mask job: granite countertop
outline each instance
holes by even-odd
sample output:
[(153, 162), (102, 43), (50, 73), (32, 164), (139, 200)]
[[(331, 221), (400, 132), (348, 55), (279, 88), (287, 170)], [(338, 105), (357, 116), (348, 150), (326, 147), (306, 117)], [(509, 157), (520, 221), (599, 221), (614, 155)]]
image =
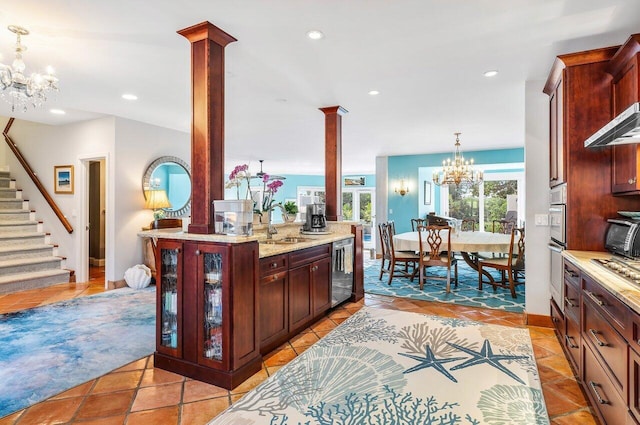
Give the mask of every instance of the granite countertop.
[(195, 241), (227, 243), (243, 243), (255, 241), (259, 242), (259, 258), (263, 258), (334, 242), (345, 239), (355, 237), (350, 233), (346, 233), (332, 232), (328, 234), (320, 234), (316, 235), (308, 234), (278, 234), (274, 235), (272, 240), (277, 241), (287, 238), (295, 238), (299, 241), (292, 243), (288, 242), (282, 243), (269, 243), (266, 234), (258, 233), (251, 236), (231, 236), (219, 234), (204, 234), (186, 233), (180, 228), (170, 229), (147, 230), (139, 232), (137, 236), (164, 239), (173, 239)]
[(613, 254), (606, 252), (564, 250), (562, 256), (577, 266), (584, 272), (603, 286), (608, 291), (638, 314), (640, 314), (640, 288), (623, 279), (592, 262), (591, 259), (606, 258), (611, 258)]

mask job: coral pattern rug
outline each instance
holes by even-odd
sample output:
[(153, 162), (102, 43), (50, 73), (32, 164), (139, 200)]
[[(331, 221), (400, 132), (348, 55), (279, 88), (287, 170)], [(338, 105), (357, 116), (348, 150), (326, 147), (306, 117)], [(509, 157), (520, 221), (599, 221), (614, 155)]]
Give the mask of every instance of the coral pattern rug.
[(74, 299), (18, 312), (0, 315), (0, 418), (106, 373), (130, 362), (151, 354), (155, 348), (155, 286), (143, 290), (119, 289), (91, 296)]
[(356, 424), (363, 425), (404, 424), (472, 425), (485, 424), (549, 424), (548, 418), (528, 330), (481, 323), (467, 320), (364, 307), (319, 341), (209, 423), (213, 425), (247, 425), (251, 424), (292, 425)]

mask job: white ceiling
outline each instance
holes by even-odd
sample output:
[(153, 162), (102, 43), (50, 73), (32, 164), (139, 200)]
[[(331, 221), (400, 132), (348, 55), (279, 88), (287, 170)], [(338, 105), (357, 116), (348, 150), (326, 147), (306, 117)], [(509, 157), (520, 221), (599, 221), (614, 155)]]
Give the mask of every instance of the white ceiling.
[[(11, 63), (15, 36), (5, 28), (10, 24), (25, 26), (32, 33), (22, 39), (28, 49), (24, 56), (28, 72), (40, 72), (52, 64), (60, 80), (60, 92), (41, 109), (15, 113), (16, 118), (52, 124), (70, 123), (109, 114), (189, 132), (190, 114), (190, 46), (176, 31), (207, 20), (239, 40), (226, 47), (226, 167), (249, 161), (257, 172), (257, 159), (265, 159), (265, 171), (281, 173), (324, 173), (324, 116), (319, 107), (339, 105), (350, 111), (343, 118), (343, 174), (374, 173), (376, 156), (444, 152), (452, 152), (455, 132), (460, 130), (463, 151), (524, 146), (524, 81), (539, 81), (541, 90), (555, 55), (621, 44), (632, 34), (640, 32), (640, 0), (180, 0), (5, 0), (0, 7), (0, 62)], [(316, 42), (306, 38), (306, 32), (312, 29), (322, 30), (326, 37)], [(123, 92), (135, 93), (140, 99), (134, 102), (120, 99)], [(66, 116), (54, 116), (47, 111), (52, 107), (66, 109)], [(0, 115), (11, 116), (10, 107), (0, 101)], [(497, 77), (487, 78), (481, 74), (492, 68), (500, 71)], [(380, 90), (379, 96), (369, 96), (369, 90)]]

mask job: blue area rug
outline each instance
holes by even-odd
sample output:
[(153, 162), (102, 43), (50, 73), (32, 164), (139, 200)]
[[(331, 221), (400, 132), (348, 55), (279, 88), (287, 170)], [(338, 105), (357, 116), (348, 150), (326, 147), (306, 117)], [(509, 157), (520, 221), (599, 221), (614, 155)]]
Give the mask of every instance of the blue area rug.
[[(458, 260), (459, 282), (457, 290), (452, 280), (451, 287), (451, 292), (447, 294), (445, 287), (447, 282), (438, 280), (427, 280), (422, 290), (419, 289), (417, 276), (412, 283), (409, 278), (394, 277), (391, 286), (387, 284), (389, 275), (385, 273), (379, 281), (380, 267), (380, 260), (374, 260), (366, 259), (364, 269), (364, 288), (366, 293), (413, 299), (451, 303), (474, 307), (490, 308), (513, 312), (523, 312), (525, 303), (524, 290), (524, 285), (516, 286), (517, 299), (512, 298), (509, 290), (499, 287), (495, 292), (491, 286), (485, 284), (482, 291), (478, 290), (478, 273), (470, 267), (462, 260)], [(430, 274), (446, 277), (446, 269), (442, 267), (434, 267), (429, 270)], [(491, 272), (496, 279), (500, 278), (498, 272)]]
[(124, 288), (86, 297), (74, 299), (14, 313), (0, 315), (0, 418), (50, 397), (152, 353), (155, 349), (155, 285), (143, 290)]
[(548, 425), (549, 421), (528, 329), (485, 324), (473, 321), (382, 309), (363, 308), (211, 421), (209, 425), (325, 425), (329, 424), (386, 425), (414, 424), (429, 425), (502, 425), (507, 424), (530, 425)]

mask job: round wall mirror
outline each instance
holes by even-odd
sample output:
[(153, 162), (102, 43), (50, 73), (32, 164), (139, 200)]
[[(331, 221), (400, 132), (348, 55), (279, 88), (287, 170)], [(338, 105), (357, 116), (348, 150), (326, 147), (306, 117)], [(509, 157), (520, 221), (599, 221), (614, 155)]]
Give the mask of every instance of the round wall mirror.
[(144, 174), (142, 183), (145, 200), (147, 199), (147, 194), (149, 190), (164, 190), (171, 206), (167, 208), (163, 208), (166, 217), (181, 217), (189, 214), (191, 203), (191, 192), (192, 186), (190, 168), (188, 164), (179, 158), (171, 156), (163, 156), (153, 161), (147, 168)]

